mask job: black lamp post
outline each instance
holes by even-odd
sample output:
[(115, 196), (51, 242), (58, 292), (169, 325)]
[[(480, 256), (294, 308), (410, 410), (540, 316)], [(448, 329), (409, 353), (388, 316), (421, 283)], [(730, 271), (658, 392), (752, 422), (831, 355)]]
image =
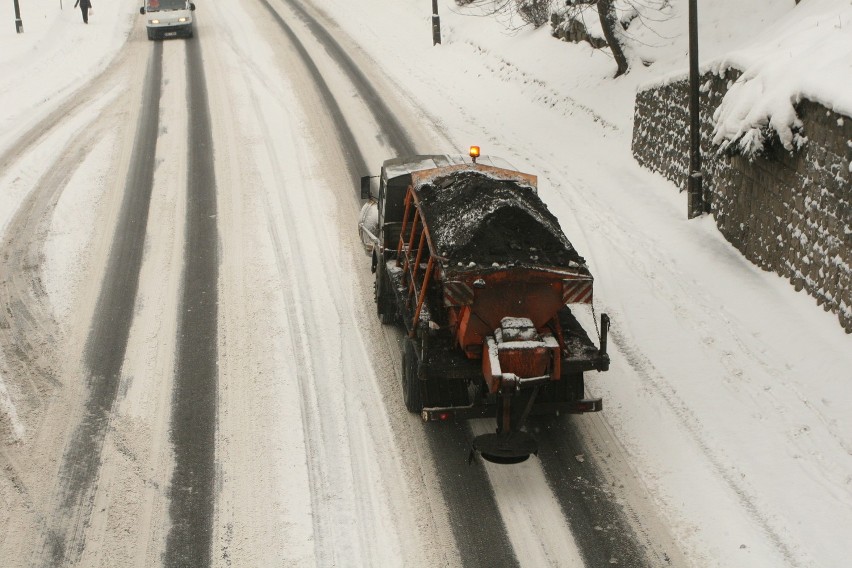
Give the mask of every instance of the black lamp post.
[(438, 13), (438, 0), (432, 0), (432, 27), (433, 45), (440, 44), (441, 40), (440, 19)]
[(18, 33), (23, 33), (23, 28), (22, 21), (20, 15), (20, 10), (18, 0), (14, 0), (15, 19), (16, 31)]
[(20, 34), (24, 33), (24, 24), (21, 20), (21, 9), (18, 5), (18, 0), (14, 0), (15, 4), (15, 31)]
[(693, 218), (701, 215), (705, 208), (703, 197), (700, 146), (700, 121), (698, 55), (697, 20), (697, 0), (689, 0), (689, 77), (690, 143), (690, 159), (688, 179), (688, 218)]

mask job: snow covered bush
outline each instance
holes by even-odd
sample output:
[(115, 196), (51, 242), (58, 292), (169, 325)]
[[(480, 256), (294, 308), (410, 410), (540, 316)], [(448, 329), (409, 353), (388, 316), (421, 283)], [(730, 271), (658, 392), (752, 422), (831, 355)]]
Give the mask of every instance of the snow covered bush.
[(744, 74), (731, 84), (713, 118), (715, 125), (713, 140), (720, 152), (737, 153), (752, 158), (776, 142), (792, 153), (806, 142), (796, 107), (804, 99), (822, 103), (827, 107), (847, 114), (852, 112), (852, 98), (849, 87), (852, 42), (848, 40), (852, 22), (852, 3), (835, 0), (812, 0), (796, 7), (787, 18), (755, 37), (753, 42), (728, 55), (711, 67), (722, 77), (728, 68), (742, 69)]
[(519, 15), (523, 21), (537, 28), (548, 22), (551, 12), (551, 0), (516, 0), (516, 7)]
[[(718, 147), (717, 153), (730, 155), (739, 154), (751, 159), (760, 155), (774, 145), (779, 145), (790, 152), (801, 147), (807, 140), (802, 134), (802, 123), (794, 109), (801, 99), (800, 94), (786, 88), (780, 89), (773, 88), (779, 83), (778, 77), (766, 76), (759, 71), (764, 67), (753, 67), (732, 83), (713, 116), (714, 123), (713, 144)], [(718, 73), (724, 77), (724, 68)]]
[(476, 7), (481, 9), (483, 15), (507, 15), (510, 19), (517, 15), (525, 24), (530, 24), (537, 28), (547, 23), (553, 10), (553, 4), (560, 0), (455, 0), (456, 4), (463, 7)]
[(587, 4), (579, 4), (575, 5), (569, 4), (564, 10), (554, 13), (551, 22), (553, 36), (568, 42), (577, 43), (585, 41), (597, 49), (601, 49), (607, 45), (600, 24), (600, 20), (595, 6)]
[[(568, 0), (565, 6), (554, 13), (551, 20), (552, 35), (562, 40), (574, 43), (587, 42), (596, 50), (609, 46), (618, 67), (615, 77), (628, 72), (634, 60), (638, 59), (633, 47), (646, 43), (638, 37), (671, 17), (671, 0)], [(651, 63), (642, 57), (642, 61), (646, 66)]]

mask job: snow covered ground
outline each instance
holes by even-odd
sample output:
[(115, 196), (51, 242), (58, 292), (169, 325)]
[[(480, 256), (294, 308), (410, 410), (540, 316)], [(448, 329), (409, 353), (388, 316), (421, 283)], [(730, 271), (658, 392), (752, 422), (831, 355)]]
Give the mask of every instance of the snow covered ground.
[[(843, 566), (852, 552), (847, 530), (852, 524), (852, 343), (835, 319), (782, 279), (755, 268), (721, 237), (710, 217), (686, 221), (686, 198), (665, 180), (638, 167), (630, 155), (633, 97), (637, 86), (682, 72), (686, 66), (686, 2), (673, 0), (663, 16), (635, 33), (635, 56), (651, 63), (613, 81), (614, 63), (607, 53), (552, 40), (547, 29), (510, 31), (497, 19), (470, 16), (449, 0), (440, 1), (443, 45), (432, 46), (429, 3), (422, 0), (326, 0), (317, 4), (349, 35), (383, 68), (402, 95), (422, 108), (423, 129), (450, 140), (454, 148), (419, 148), (425, 152), (462, 152), (472, 143), (539, 176), (540, 192), (596, 275), (596, 307), (613, 317), (612, 371), (592, 378), (588, 389), (605, 400), (604, 416), (681, 544), (685, 556), (696, 566)], [(16, 79), (0, 82), (0, 164), (26, 130), (61, 106), (67, 96), (108, 65), (139, 21), (135, 0), (98, 4), (88, 26), (83, 24), (78, 10), (43, 0), (20, 0), (25, 34), (15, 34), (11, 1), (0, 7), (0, 76)], [(732, 53), (758, 70), (772, 71), (748, 45), (761, 29), (787, 29), (802, 14), (837, 14), (837, 24), (825, 19), (826, 45), (850, 52), (850, 3), (843, 0), (755, 1), (722, 0), (700, 4), (701, 64), (712, 65)], [(67, 313), (72, 292), (62, 285), (85, 286), (68, 261), (91, 236), (72, 222), (85, 217), (85, 208), (66, 199), (59, 204), (47, 255), (51, 298), (58, 314)], [(848, 113), (851, 77), (847, 58), (788, 85)], [(0, 172), (0, 233), (25, 199), (28, 183)], [(18, 438), (28, 434), (16, 416), (14, 398), (0, 376), (0, 410)], [(44, 149), (60, 151), (67, 142), (59, 136)], [(89, 111), (110, 103), (108, 92)], [(197, 17), (202, 21), (208, 8), (200, 2)], [(763, 102), (750, 89), (745, 100)], [(80, 193), (83, 203), (99, 196)], [(251, 51), (252, 36), (240, 38)], [(236, 20), (244, 8), (234, 5)]]

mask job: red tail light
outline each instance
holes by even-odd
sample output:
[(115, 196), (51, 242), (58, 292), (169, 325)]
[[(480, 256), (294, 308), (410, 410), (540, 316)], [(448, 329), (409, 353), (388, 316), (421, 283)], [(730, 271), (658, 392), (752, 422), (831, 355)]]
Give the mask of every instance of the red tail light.
[(602, 402), (599, 398), (597, 399), (586, 399), (580, 400), (575, 403), (575, 412), (581, 413), (590, 412), (596, 412), (601, 411), (602, 407)]
[(421, 416), (424, 422), (435, 421), (446, 421), (450, 420), (454, 418), (454, 412), (446, 410), (430, 409), (422, 409)]

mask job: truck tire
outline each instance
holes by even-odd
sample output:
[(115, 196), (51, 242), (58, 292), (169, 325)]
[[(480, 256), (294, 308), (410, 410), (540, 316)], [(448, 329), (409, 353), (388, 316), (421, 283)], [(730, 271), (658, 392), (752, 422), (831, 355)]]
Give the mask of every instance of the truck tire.
[(377, 301), (377, 312), (380, 322), (385, 325), (392, 325), (397, 323), (397, 317), (391, 303), (384, 297), (380, 297)]
[(402, 382), (404, 402), (407, 409), (413, 413), (420, 413), (423, 408), (421, 389), (421, 382), (417, 376), (418, 362), (417, 356), (415, 350), (414, 342), (410, 339), (406, 339), (402, 361)]
[(151, 29), (147, 29), (147, 36), (149, 40), (154, 40), (155, 38), (153, 31)]
[(375, 298), (378, 318), (382, 324), (388, 325), (395, 324), (399, 322), (395, 301), (393, 293), (390, 289), (391, 285), (390, 279), (385, 270), (380, 268), (376, 271), (375, 294)]

